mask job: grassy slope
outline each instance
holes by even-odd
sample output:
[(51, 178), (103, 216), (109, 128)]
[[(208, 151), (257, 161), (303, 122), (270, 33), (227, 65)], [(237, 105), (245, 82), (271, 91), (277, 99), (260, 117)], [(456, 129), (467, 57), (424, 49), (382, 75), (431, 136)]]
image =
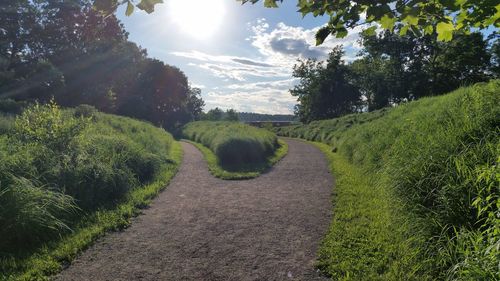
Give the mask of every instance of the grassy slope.
[[(160, 190), (164, 188), (175, 174), (182, 159), (182, 150), (179, 143), (174, 141), (171, 135), (149, 124), (128, 118), (97, 113), (97, 121), (92, 122), (81, 134), (74, 137), (68, 151), (58, 152), (52, 152), (57, 160), (59, 152), (67, 155), (78, 152), (78, 159), (82, 160), (90, 148), (93, 153), (91, 163), (101, 165), (92, 169), (104, 169), (110, 161), (118, 165), (122, 158), (132, 166), (124, 167), (125, 171), (133, 172), (136, 179), (132, 181), (131, 189), (112, 203), (102, 207), (79, 211), (78, 216), (72, 217), (72, 221), (68, 223), (73, 231), (69, 233), (63, 233), (61, 238), (53, 238), (38, 246), (26, 249), (16, 254), (1, 254), (0, 259), (0, 280), (44, 280), (61, 269), (63, 264), (70, 262), (78, 253), (86, 248), (94, 241), (108, 231), (124, 228), (128, 226), (130, 218), (138, 214), (138, 210), (146, 205)], [(13, 146), (5, 146), (0, 141), (0, 157), (5, 161), (0, 165), (0, 169), (8, 169), (0, 171), (2, 175), (9, 174), (15, 168), (9, 162), (15, 163), (14, 154), (4, 154), (8, 149), (13, 148), (17, 151)], [(39, 161), (27, 162), (24, 168), (36, 171), (42, 168)], [(13, 129), (6, 129), (0, 140), (4, 141), (11, 137), (7, 134)], [(139, 166), (133, 170), (143, 159), (147, 160), (147, 166)], [(19, 152), (23, 159), (24, 144), (20, 143)], [(137, 149), (140, 154), (130, 154), (129, 148)], [(79, 182), (84, 187), (90, 187), (91, 183)], [(138, 179), (142, 171), (148, 178)], [(80, 171), (83, 164), (75, 164)], [(12, 121), (12, 117), (0, 119), (7, 120)], [(33, 175), (40, 179), (45, 180), (42, 176)], [(41, 148), (44, 144), (37, 144), (37, 148)], [(4, 127), (14, 127), (11, 121), (9, 126)], [(62, 120), (68, 120), (67, 115)], [(49, 155), (39, 155), (44, 158)], [(62, 172), (68, 173), (68, 168)], [(116, 165), (114, 169), (121, 169)], [(45, 185), (52, 185), (48, 181)], [(144, 170), (146, 167), (153, 170)], [(137, 156), (145, 159), (134, 158)], [(117, 157), (116, 162), (112, 159)], [(148, 173), (154, 170), (153, 174)]]
[[(278, 134), (322, 142), (331, 146), (336, 153), (330, 156), (338, 183), (334, 222), (320, 252), (320, 267), (337, 279), (362, 280), (398, 280), (415, 279), (486, 280), (500, 278), (498, 271), (499, 253), (494, 243), (500, 240), (498, 212), (500, 175), (498, 162), (500, 158), (499, 126), (500, 114), (500, 81), (460, 89), (445, 96), (423, 99), (390, 109), (364, 114), (357, 114), (331, 120), (319, 121), (307, 125), (276, 129)], [(353, 214), (353, 227), (347, 224), (341, 214)], [(354, 190), (357, 201), (346, 195)], [(374, 266), (371, 262), (359, 263), (363, 260), (371, 260), (380, 266)], [(353, 180), (349, 174), (361, 178)]]
[(218, 164), (217, 156), (207, 147), (202, 144), (187, 140), (186, 141), (196, 146), (203, 154), (207, 163), (209, 171), (216, 177), (226, 180), (236, 180), (249, 179), (257, 177), (271, 167), (285, 156), (288, 150), (288, 146), (287, 143), (281, 140), (278, 140), (280, 147), (276, 149), (275, 153), (267, 158), (266, 162), (252, 165), (248, 166), (246, 170), (238, 171), (228, 171), (226, 170)]

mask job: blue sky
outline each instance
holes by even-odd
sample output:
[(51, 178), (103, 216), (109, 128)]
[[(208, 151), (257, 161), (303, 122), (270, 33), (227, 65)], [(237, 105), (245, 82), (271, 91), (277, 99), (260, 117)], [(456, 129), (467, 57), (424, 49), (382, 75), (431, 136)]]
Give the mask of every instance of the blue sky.
[(309, 16), (303, 19), (295, 7), (296, 1), (286, 1), (277, 9), (264, 8), (262, 2), (242, 5), (234, 0), (164, 0), (164, 4), (157, 5), (155, 12), (149, 15), (138, 10), (128, 17), (124, 15), (124, 7), (120, 7), (116, 13), (130, 34), (128, 39), (147, 49), (150, 57), (154, 57), (179, 68), (187, 75), (191, 84), (202, 89), (202, 96), (206, 104), (205, 111), (218, 106), (224, 109), (233, 108), (239, 111), (282, 114), (291, 113), (297, 100), (287, 92), (296, 82), (292, 76), (292, 68), (297, 59), (311, 57), (323, 59), (334, 46), (341, 44), (347, 49), (345, 60), (353, 60), (358, 50), (357, 42), (359, 30), (352, 30), (346, 38), (340, 39), (330, 38), (320, 47), (314, 46), (314, 32), (328, 20)]

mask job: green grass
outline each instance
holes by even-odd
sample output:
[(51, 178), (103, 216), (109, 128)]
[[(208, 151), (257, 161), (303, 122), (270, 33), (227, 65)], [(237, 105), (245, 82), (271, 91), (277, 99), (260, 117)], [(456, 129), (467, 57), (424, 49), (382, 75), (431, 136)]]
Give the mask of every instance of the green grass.
[(317, 267), (334, 280), (425, 280), (430, 279), (419, 271), (417, 259), (419, 255), (414, 246), (418, 241), (405, 236), (409, 231), (404, 218), (401, 214), (402, 205), (391, 192), (379, 184), (379, 175), (367, 172), (352, 164), (344, 157), (337, 153), (333, 153), (331, 146), (318, 142), (309, 142), (321, 150), (327, 157), (331, 172), (335, 175), (334, 198), (334, 217), (318, 251), (318, 258)]
[(138, 214), (138, 210), (146, 205), (160, 190), (166, 186), (177, 170), (182, 158), (182, 149), (170, 134), (149, 124), (128, 118), (98, 113), (88, 117), (73, 117), (73, 110), (62, 110), (54, 105), (32, 107), (16, 118), (9, 130), (0, 135), (0, 237), (0, 280), (44, 280), (61, 269), (63, 264), (67, 263), (99, 237), (112, 230), (121, 229), (128, 226), (130, 218)]
[(257, 167), (261, 165), (265, 165), (269, 158), (274, 154), (279, 145), (277, 136), (273, 133), (267, 130), (258, 128), (237, 122), (233, 122), (221, 121), (217, 122), (207, 121), (198, 121), (186, 124), (182, 131), (184, 137), (192, 141), (202, 144), (212, 150), (217, 157), (217, 162), (224, 170), (232, 172), (248, 172), (250, 167)]
[[(307, 125), (277, 128), (276, 132), (280, 135), (322, 142), (329, 145), (338, 155), (332, 161), (342, 167), (352, 166), (348, 171), (359, 170), (362, 176), (371, 179), (365, 189), (376, 188), (391, 204), (392, 213), (389, 217), (392, 223), (387, 223), (385, 215), (372, 216), (377, 221), (367, 224), (355, 223), (378, 239), (376, 226), (387, 224), (388, 230), (393, 225), (405, 225), (401, 232), (389, 230), (386, 239), (397, 245), (382, 243), (378, 248), (364, 248), (355, 255), (342, 256), (343, 251), (331, 250), (332, 255), (320, 266), (338, 279), (361, 280), (372, 280), (374, 275), (351, 277), (356, 272), (373, 272), (370, 262), (363, 266), (358, 260), (368, 260), (373, 256), (385, 256), (387, 261), (393, 260), (394, 249), (401, 249), (403, 264), (387, 262), (387, 267), (376, 269), (379, 277), (388, 280), (424, 279), (447, 280), (491, 280), (500, 279), (498, 268), (500, 257), (498, 242), (500, 238), (500, 218), (499, 214), (500, 196), (500, 174), (499, 170), (500, 152), (500, 80), (459, 89), (445, 96), (425, 98), (389, 109), (371, 113), (355, 114), (332, 120), (317, 121)], [(358, 205), (386, 210), (386, 202), (370, 203), (356, 187), (364, 184), (346, 181), (338, 189), (356, 190), (360, 195)], [(343, 245), (360, 244), (351, 237), (356, 237), (356, 227), (335, 226), (336, 217), (334, 212), (333, 232), (347, 231), (338, 242)], [(344, 204), (340, 195), (335, 201), (335, 208)], [(335, 170), (337, 178), (343, 173), (339, 170)], [(335, 270), (342, 269), (343, 275)], [(323, 248), (322, 252), (329, 252)]]
[(237, 172), (233, 171), (228, 171), (226, 170), (218, 164), (218, 160), (215, 154), (208, 148), (202, 144), (187, 140), (184, 140), (196, 146), (203, 154), (208, 166), (209, 171), (216, 177), (226, 180), (236, 180), (249, 179), (257, 177), (269, 169), (286, 155), (288, 150), (288, 146), (287, 143), (278, 139), (279, 147), (274, 154), (268, 157), (264, 163), (252, 164)]

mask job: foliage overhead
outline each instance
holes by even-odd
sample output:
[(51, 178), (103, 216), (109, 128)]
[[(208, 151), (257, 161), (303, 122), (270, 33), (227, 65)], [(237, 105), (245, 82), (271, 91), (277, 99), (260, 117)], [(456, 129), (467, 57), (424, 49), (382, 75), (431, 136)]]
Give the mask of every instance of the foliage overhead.
[(125, 12), (127, 16), (131, 15), (134, 11), (135, 7), (148, 13), (154, 12), (154, 8), (156, 4), (163, 3), (163, 0), (95, 0), (94, 5), (95, 8), (104, 12), (110, 14), (116, 10), (119, 5), (127, 5)]
[[(479, 1), (473, 0), (436, 0), (432, 1), (416, 0), (384, 0), (374, 1), (360, 0), (346, 1), (338, 0), (334, 1), (328, 0), (298, 0), (297, 5), (298, 10), (302, 15), (325, 16), (329, 16), (329, 22), (316, 33), (317, 45), (321, 44), (330, 34), (340, 38), (347, 36), (349, 28), (353, 28), (362, 25), (367, 25), (367, 33), (374, 34), (376, 29), (375, 23), (392, 32), (397, 25), (403, 25), (399, 32), (402, 36), (410, 31), (416, 35), (420, 35), (437, 33), (439, 41), (451, 41), (454, 31), (463, 31), (468, 32), (472, 29), (483, 29), (491, 26), (500, 27), (500, 4), (494, 0)], [(284, 0), (264, 0), (264, 7), (274, 8), (278, 7), (277, 3)], [(244, 3), (256, 3), (260, 0), (238, 0)]]

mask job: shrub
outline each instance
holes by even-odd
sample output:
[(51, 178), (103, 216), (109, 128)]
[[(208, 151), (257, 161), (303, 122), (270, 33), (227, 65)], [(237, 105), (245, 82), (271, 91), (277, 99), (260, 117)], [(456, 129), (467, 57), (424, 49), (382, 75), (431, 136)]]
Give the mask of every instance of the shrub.
[(87, 119), (78, 119), (63, 113), (64, 112), (52, 101), (46, 105), (41, 105), (37, 103), (30, 107), (26, 108), (22, 114), (16, 118), (14, 127), (16, 138), (26, 143), (34, 142), (42, 144), (54, 150), (61, 151), (67, 148), (72, 140), (88, 125)]
[[(0, 252), (14, 252), (47, 240), (58, 238), (79, 222), (82, 215), (103, 207), (112, 207), (123, 200), (130, 191), (154, 179), (156, 175), (167, 163), (173, 138), (162, 129), (128, 118), (95, 113), (100, 118), (75, 117), (73, 111), (60, 109), (53, 101), (46, 105), (36, 104), (28, 108), (13, 121), (13, 128), (0, 135), (0, 236)], [(77, 206), (86, 212), (76, 212)]]

